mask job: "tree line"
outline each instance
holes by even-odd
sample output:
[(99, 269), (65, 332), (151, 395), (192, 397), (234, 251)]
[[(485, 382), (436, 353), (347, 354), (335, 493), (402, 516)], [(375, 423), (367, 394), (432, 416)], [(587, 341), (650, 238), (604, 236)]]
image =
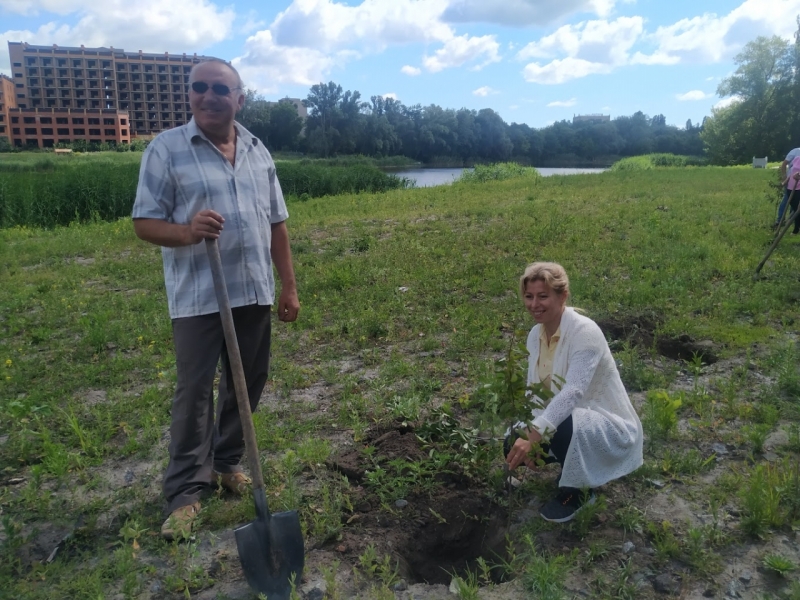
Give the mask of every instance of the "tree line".
[(362, 100), (360, 92), (347, 90), (333, 81), (312, 86), (304, 103), (309, 112), (304, 124), (291, 102), (271, 103), (248, 89), (246, 102), (237, 119), (265, 142), (270, 149), (280, 151), (299, 151), (322, 157), (358, 154), (372, 157), (403, 156), (428, 164), (497, 162), (511, 160), (536, 166), (591, 164), (606, 164), (617, 158), (657, 152), (698, 156), (703, 154), (702, 126), (687, 122), (683, 129), (667, 124), (664, 115), (649, 116), (641, 112), (605, 121), (574, 122), (564, 120), (540, 129), (517, 123), (507, 124), (491, 107), (479, 110), (443, 108), (435, 104), (407, 106), (393, 98), (371, 96), (369, 102)]
[(702, 136), (710, 162), (723, 165), (748, 163), (753, 156), (781, 160), (791, 148), (800, 146), (800, 18), (799, 16), (793, 44), (777, 36), (757, 38), (747, 44), (734, 60), (737, 67), (734, 73), (719, 84), (717, 94), (733, 101), (727, 106), (714, 109), (711, 116), (704, 121)]

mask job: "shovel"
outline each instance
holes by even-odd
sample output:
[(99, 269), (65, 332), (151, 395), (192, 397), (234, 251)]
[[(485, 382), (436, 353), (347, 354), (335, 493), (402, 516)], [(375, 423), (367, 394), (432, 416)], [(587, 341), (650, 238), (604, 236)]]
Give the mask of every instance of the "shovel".
[(243, 571), (250, 586), (257, 592), (266, 595), (269, 600), (289, 600), (293, 584), (301, 581), (304, 564), (304, 545), (298, 512), (292, 511), (270, 514), (266, 498), (262, 471), (259, 459), (255, 432), (241, 357), (235, 330), (217, 242), (213, 239), (206, 239), (206, 246), (213, 278), (235, 390), (253, 484), (252, 489), (256, 513), (256, 520), (237, 528), (234, 531)]

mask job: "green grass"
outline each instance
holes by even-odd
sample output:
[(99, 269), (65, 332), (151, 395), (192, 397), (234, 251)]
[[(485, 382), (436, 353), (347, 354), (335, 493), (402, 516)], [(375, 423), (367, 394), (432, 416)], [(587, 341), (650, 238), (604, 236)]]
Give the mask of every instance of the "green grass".
[(655, 153), (651, 154), (624, 158), (617, 161), (611, 166), (611, 171), (631, 171), (648, 170), (659, 167), (674, 167), (703, 166), (707, 164), (707, 160), (701, 157), (685, 156), (666, 153)]
[[(650, 406), (653, 427), (669, 438), (670, 454), (656, 447), (647, 457), (648, 477), (680, 476), (697, 498), (734, 503), (742, 514), (741, 539), (790, 530), (799, 509), (773, 500), (799, 484), (788, 460), (766, 469), (742, 459), (729, 486), (699, 483), (708, 472), (707, 455), (693, 448), (695, 439), (723, 439), (749, 446), (736, 438), (744, 425), (785, 423), (795, 412), (798, 375), (795, 343), (785, 335), (798, 318), (797, 240), (785, 238), (755, 284), (751, 275), (772, 237), (768, 228), (776, 208), (762, 198), (771, 174), (760, 169), (661, 169), (554, 178), (520, 178), (419, 189), (344, 195), (292, 203), (289, 223), (302, 308), (296, 324), (276, 324), (269, 402), (254, 415), (271, 501), (278, 507), (297, 507), (311, 540), (336, 539), (353, 489), (324, 466), (340, 429), (359, 439), (370, 423), (387, 419), (459, 419), (468, 449), (452, 456), (490, 481), (486, 457), (473, 453), (467, 425), (478, 417), (471, 398), (508, 345), (508, 332), (531, 325), (518, 297), (517, 280), (527, 262), (550, 259), (563, 263), (572, 279), (572, 302), (593, 317), (621, 320), (656, 314), (656, 336), (686, 335), (714, 342), (723, 359), (741, 359), (744, 366), (705, 390), (696, 380), (680, 406)], [(163, 441), (176, 372), (159, 250), (136, 239), (129, 219), (46, 229), (16, 227), (0, 230), (0, 467), (3, 479), (24, 478), (18, 485), (0, 485), (0, 584), (15, 598), (97, 597), (112, 590), (131, 598), (144, 591), (159, 563), (171, 575), (161, 581), (177, 594), (207, 584), (191, 546), (177, 550), (156, 536), (161, 518), (157, 484), (111, 487), (100, 471), (128, 461), (145, 461), (160, 476), (167, 451)], [(645, 535), (664, 561), (675, 556), (699, 566), (712, 542), (711, 530), (682, 535), (682, 524), (645, 526), (651, 517), (628, 509), (606, 524), (619, 535)], [(80, 517), (82, 526), (69, 551), (51, 565), (27, 565), (21, 550), (43, 529), (71, 530)], [(520, 574), (526, 588), (557, 599), (563, 595), (561, 574), (570, 554), (543, 554)], [(390, 501), (398, 490), (430, 489), (430, 464), (388, 465), (373, 483)], [(214, 499), (202, 525), (216, 532), (251, 518), (251, 505)], [(628, 498), (651, 493), (644, 472), (620, 483), (610, 493), (609, 509), (626, 505), (612, 494), (623, 488)], [(549, 550), (600, 542), (596, 521), (592, 521)], [(671, 385), (671, 377), (635, 377), (645, 393)], [(619, 586), (628, 586), (628, 573), (608, 568)], [(777, 413), (758, 405), (766, 389)], [(608, 565), (600, 555), (590, 563), (602, 571)], [(692, 426), (674, 428), (673, 416)], [(314, 394), (324, 394), (325, 413)], [(627, 361), (638, 351), (626, 346)]]

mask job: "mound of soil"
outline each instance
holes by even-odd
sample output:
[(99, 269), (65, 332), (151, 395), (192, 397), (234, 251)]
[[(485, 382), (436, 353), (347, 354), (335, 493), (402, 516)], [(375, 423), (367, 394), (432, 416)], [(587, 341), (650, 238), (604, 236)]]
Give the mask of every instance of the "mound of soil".
[(692, 361), (694, 357), (698, 356), (704, 365), (714, 364), (718, 360), (713, 343), (706, 341), (697, 341), (687, 334), (671, 337), (654, 334), (659, 323), (652, 317), (646, 316), (630, 316), (623, 318), (615, 318), (599, 319), (595, 321), (609, 340), (627, 342), (634, 346), (648, 350), (654, 347), (660, 355), (673, 360)]

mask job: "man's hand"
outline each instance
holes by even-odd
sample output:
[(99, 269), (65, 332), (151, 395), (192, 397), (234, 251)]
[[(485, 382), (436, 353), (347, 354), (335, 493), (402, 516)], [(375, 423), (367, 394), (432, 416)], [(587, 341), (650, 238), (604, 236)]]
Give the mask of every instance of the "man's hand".
[(210, 209), (198, 211), (191, 221), (190, 226), (190, 233), (192, 244), (196, 244), (206, 239), (218, 239), (225, 220), (220, 214)]
[(528, 439), (518, 438), (511, 449), (506, 458), (510, 470), (515, 469), (524, 462), (528, 467), (532, 469), (536, 467), (535, 461), (530, 455), (533, 447), (533, 443), (538, 443), (542, 439), (540, 434), (532, 429), (528, 429)]
[(300, 307), (299, 301), (296, 289), (291, 289), (284, 287), (281, 291), (277, 308), (279, 320), (285, 322), (293, 322), (297, 319)]

